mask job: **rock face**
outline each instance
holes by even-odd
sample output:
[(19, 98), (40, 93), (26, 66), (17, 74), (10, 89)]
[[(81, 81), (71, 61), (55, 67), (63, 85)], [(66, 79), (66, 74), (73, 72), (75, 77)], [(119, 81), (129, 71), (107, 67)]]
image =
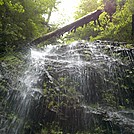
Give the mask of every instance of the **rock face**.
[[(78, 132), (81, 133), (115, 133), (134, 134), (134, 114), (133, 110), (134, 102), (134, 89), (133, 91), (134, 83), (133, 79), (134, 77), (134, 48), (129, 49), (121, 47), (119, 43), (105, 42), (99, 41), (92, 43), (82, 41), (80, 42), (75, 42), (69, 45), (57, 45), (53, 46), (49, 45), (41, 50), (32, 49), (29, 59), (29, 64), (24, 74), (19, 77), (15, 84), (11, 84), (13, 89), (6, 87), (7, 91), (1, 90), (1, 96), (3, 96), (1, 107), (4, 108), (0, 110), (2, 114), (1, 122), (0, 133), (5, 134), (14, 134), (12, 133), (21, 134), (34, 134), (44, 128), (47, 129), (47, 133), (52, 133), (52, 130), (60, 129), (65, 134), (69, 133), (74, 134)], [(1, 82), (4, 81), (4, 75), (2, 74)]]

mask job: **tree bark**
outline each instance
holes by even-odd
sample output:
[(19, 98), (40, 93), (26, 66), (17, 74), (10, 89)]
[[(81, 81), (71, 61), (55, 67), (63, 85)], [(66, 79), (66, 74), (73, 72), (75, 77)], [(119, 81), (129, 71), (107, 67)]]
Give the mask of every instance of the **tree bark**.
[(33, 46), (34, 45), (38, 45), (38, 44), (43, 42), (53, 37), (57, 37), (64, 34), (64, 33), (69, 32), (74, 30), (75, 32), (76, 28), (77, 28), (86, 24), (90, 22), (90, 21), (94, 21), (98, 20), (100, 15), (103, 11), (104, 10), (97, 10), (91, 13), (86, 15), (70, 24), (67, 25), (54, 31), (44, 35), (44, 36), (38, 38), (32, 41), (32, 42), (29, 44)]

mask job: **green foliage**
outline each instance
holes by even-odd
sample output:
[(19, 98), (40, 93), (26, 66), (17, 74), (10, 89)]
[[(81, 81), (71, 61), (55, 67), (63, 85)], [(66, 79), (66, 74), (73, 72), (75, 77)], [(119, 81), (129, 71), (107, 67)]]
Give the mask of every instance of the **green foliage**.
[[(79, 85), (76, 83), (75, 83), (68, 78), (66, 77), (59, 77), (55, 82), (56, 84), (60, 83), (60, 85), (59, 86), (55, 85), (52, 84), (50, 87), (50, 83), (44, 82), (44, 95), (45, 95), (47, 99), (46, 100), (47, 108), (55, 111), (58, 111), (60, 115), (60, 111), (63, 111), (59, 109), (66, 108), (71, 108), (71, 107), (73, 108), (79, 106), (79, 95), (80, 95), (77, 91), (76, 93), (75, 87)], [(55, 89), (55, 86), (60, 89), (57, 89), (59, 90)]]
[[(106, 39), (110, 40), (123, 41), (131, 42), (132, 41), (131, 38), (131, 14), (128, 8), (128, 4), (130, 3), (126, 2), (122, 9), (120, 11), (120, 8), (117, 8), (116, 12), (113, 16), (113, 22), (108, 22), (103, 25), (105, 25), (104, 30), (102, 30), (96, 38), (93, 39)], [(101, 17), (100, 18), (101, 20)]]
[[(95, 26), (93, 22), (89, 23), (91, 24), (88, 24), (82, 28), (82, 27), (77, 28), (75, 33), (72, 33), (66, 37), (69, 38), (70, 41), (70, 38), (74, 38), (76, 40), (81, 39), (85, 40), (89, 40), (93, 35), (93, 37), (97, 36), (98, 32), (99, 28), (98, 30), (98, 25)], [(93, 10), (97, 10), (100, 6), (100, 2), (99, 4), (98, 0), (82, 0), (78, 8), (78, 9), (75, 14), (75, 19), (77, 19), (89, 13), (95, 11)]]
[[(112, 72), (113, 77), (109, 77), (106, 79), (104, 79), (105, 82), (107, 86), (108, 87), (104, 90), (103, 91), (102, 96), (102, 100), (104, 104), (115, 108), (120, 109), (133, 108), (134, 102), (134, 100), (132, 96), (134, 95), (134, 88), (133, 90), (134, 84), (134, 71), (133, 64), (130, 57), (131, 53), (131, 47), (132, 48), (134, 47), (130, 44), (126, 44), (126, 46), (120, 46), (122, 47), (122, 51), (118, 52), (113, 52), (112, 55), (116, 58), (121, 59), (121, 60), (124, 65), (117, 65)], [(126, 65), (128, 66), (123, 66)], [(128, 49), (126, 49), (127, 47)], [(128, 50), (129, 48), (130, 50)]]
[[(11, 53), (13, 54), (9, 53), (8, 54), (3, 56), (4, 57), (0, 57), (0, 62), (5, 65), (3, 66), (6, 68), (3, 68), (8, 70), (6, 71), (13, 72), (14, 70), (15, 73), (19, 73), (19, 71), (20, 71), (24, 70), (25, 62), (26, 61), (22, 58), (22, 54), (18, 53), (15, 54)], [(16, 72), (17, 71), (18, 69), (18, 72)]]
[[(90, 39), (92, 41), (100, 39), (103, 40), (110, 40), (127, 42), (132, 43), (134, 42), (134, 38), (132, 38), (131, 33), (132, 33), (131, 28), (132, 30), (132, 15), (134, 12), (133, 10), (134, 4), (133, 0), (125, 0), (127, 1), (122, 0), (118, 0), (117, 2), (116, 0), (116, 11), (112, 16), (112, 22), (110, 22), (110, 18), (108, 14), (105, 12), (101, 14), (99, 18), (101, 26), (97, 25), (93, 25), (95, 24), (92, 22), (89, 23), (86, 27), (82, 28), (78, 28), (75, 34), (73, 34), (73, 33), (68, 36), (68, 38), (72, 37), (76, 39), (85, 39), (89, 40)], [(85, 0), (87, 1), (82, 0), (80, 5), (77, 11), (76, 12), (75, 18), (77, 19), (99, 8), (103, 9), (103, 3), (104, 2), (100, 1), (99, 2), (95, 0), (91, 1), (92, 0)]]
[(75, 14), (75, 18), (77, 18), (77, 19), (89, 13), (90, 12), (91, 12), (97, 9), (100, 5), (101, 4), (97, 1), (99, 0), (81, 0), (81, 2), (79, 6), (78, 5), (78, 9)]
[[(52, 9), (55, 8), (56, 0), (40, 0), (36, 1), (32, 0), (11, 0), (13, 1), (7, 0), (1, 0), (0, 3), (0, 36), (2, 37), (0, 41), (0, 46), (1, 50), (4, 49), (6, 48), (4, 47), (14, 47), (19, 46), (19, 45), (29, 41), (42, 35), (43, 34), (48, 32), (50, 28), (48, 23), (49, 23), (47, 19), (43, 17), (43, 15), (47, 15), (46, 16), (52, 12)], [(50, 14), (49, 17), (50, 19)]]
[(46, 127), (41, 130), (41, 134), (63, 134), (63, 131), (61, 130), (56, 122), (52, 122), (54, 123), (48, 125), (48, 127)]

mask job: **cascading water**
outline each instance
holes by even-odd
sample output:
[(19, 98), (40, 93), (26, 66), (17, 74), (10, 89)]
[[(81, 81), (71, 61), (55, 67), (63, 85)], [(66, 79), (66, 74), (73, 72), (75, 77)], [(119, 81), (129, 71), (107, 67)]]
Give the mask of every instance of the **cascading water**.
[[(10, 109), (14, 116), (9, 120), (1, 121), (0, 134), (35, 134), (33, 127), (39, 124), (46, 124), (43, 122), (50, 122), (55, 120), (59, 122), (59, 126), (64, 129), (64, 133), (75, 133), (80, 130), (81, 131), (90, 129), (94, 129), (95, 124), (98, 124), (100, 117), (97, 116), (102, 114), (101, 120), (108, 122), (112, 122), (115, 126), (121, 128), (118, 132), (122, 133), (126, 131), (124, 124), (130, 129), (126, 132), (134, 133), (134, 118), (132, 118), (134, 114), (132, 110), (128, 111), (129, 110), (118, 111), (112, 109), (118, 105), (123, 107), (128, 105), (128, 100), (130, 97), (129, 104), (131, 108), (133, 105), (133, 99), (132, 95), (134, 95), (132, 88), (133, 86), (133, 82), (131, 82), (129, 87), (125, 87), (128, 82), (127, 78), (124, 76), (127, 75), (126, 69), (127, 71), (128, 69), (130, 74), (134, 70), (133, 66), (134, 54), (133, 48), (129, 54), (127, 50), (121, 51), (121, 47), (112, 46), (101, 43), (100, 42), (92, 43), (82, 41), (80, 42), (75, 42), (69, 45), (49, 45), (42, 49), (41, 50), (31, 49), (31, 54), (29, 60), (28, 67), (23, 76), (19, 77), (18, 81), (13, 91), (12, 89), (7, 95), (6, 99), (9, 104), (4, 110), (9, 112)], [(122, 52), (126, 54), (127, 60), (121, 59)], [(132, 117), (127, 117), (130, 113)], [(130, 88), (132, 91), (128, 91), (128, 88)], [(52, 116), (54, 112), (54, 119)]]
[(10, 91), (6, 98), (9, 103), (7, 108), (11, 111), (14, 117), (12, 117), (12, 120), (4, 122), (2, 125), (3, 127), (1, 130), (1, 134), (20, 134), (24, 133), (24, 129), (29, 119), (31, 107), (32, 107), (33, 100), (40, 99), (39, 97), (41, 97), (40, 95), (42, 92), (41, 87), (39, 87), (39, 82), (41, 82), (39, 78), (42, 74), (44, 69), (44, 63), (43, 59), (41, 62), (40, 58), (44, 57), (45, 59), (45, 55), (48, 55), (51, 49), (49, 46), (45, 51), (42, 56), (41, 53), (37, 51), (33, 50), (31, 50), (31, 56), (30, 56), (28, 65), (27, 69), (24, 73), (19, 79), (18, 77), (18, 82), (16, 82), (15, 87), (12, 88), (15, 90)]

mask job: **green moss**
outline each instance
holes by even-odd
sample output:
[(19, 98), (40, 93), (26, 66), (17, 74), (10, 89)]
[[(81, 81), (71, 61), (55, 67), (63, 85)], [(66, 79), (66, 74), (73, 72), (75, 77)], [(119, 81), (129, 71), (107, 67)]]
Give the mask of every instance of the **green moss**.
[(9, 66), (13, 66), (17, 67), (19, 65), (24, 63), (24, 62), (21, 58), (21, 57), (13, 55), (14, 54), (10, 54), (6, 55), (2, 57), (0, 57), (0, 61), (3, 62)]

